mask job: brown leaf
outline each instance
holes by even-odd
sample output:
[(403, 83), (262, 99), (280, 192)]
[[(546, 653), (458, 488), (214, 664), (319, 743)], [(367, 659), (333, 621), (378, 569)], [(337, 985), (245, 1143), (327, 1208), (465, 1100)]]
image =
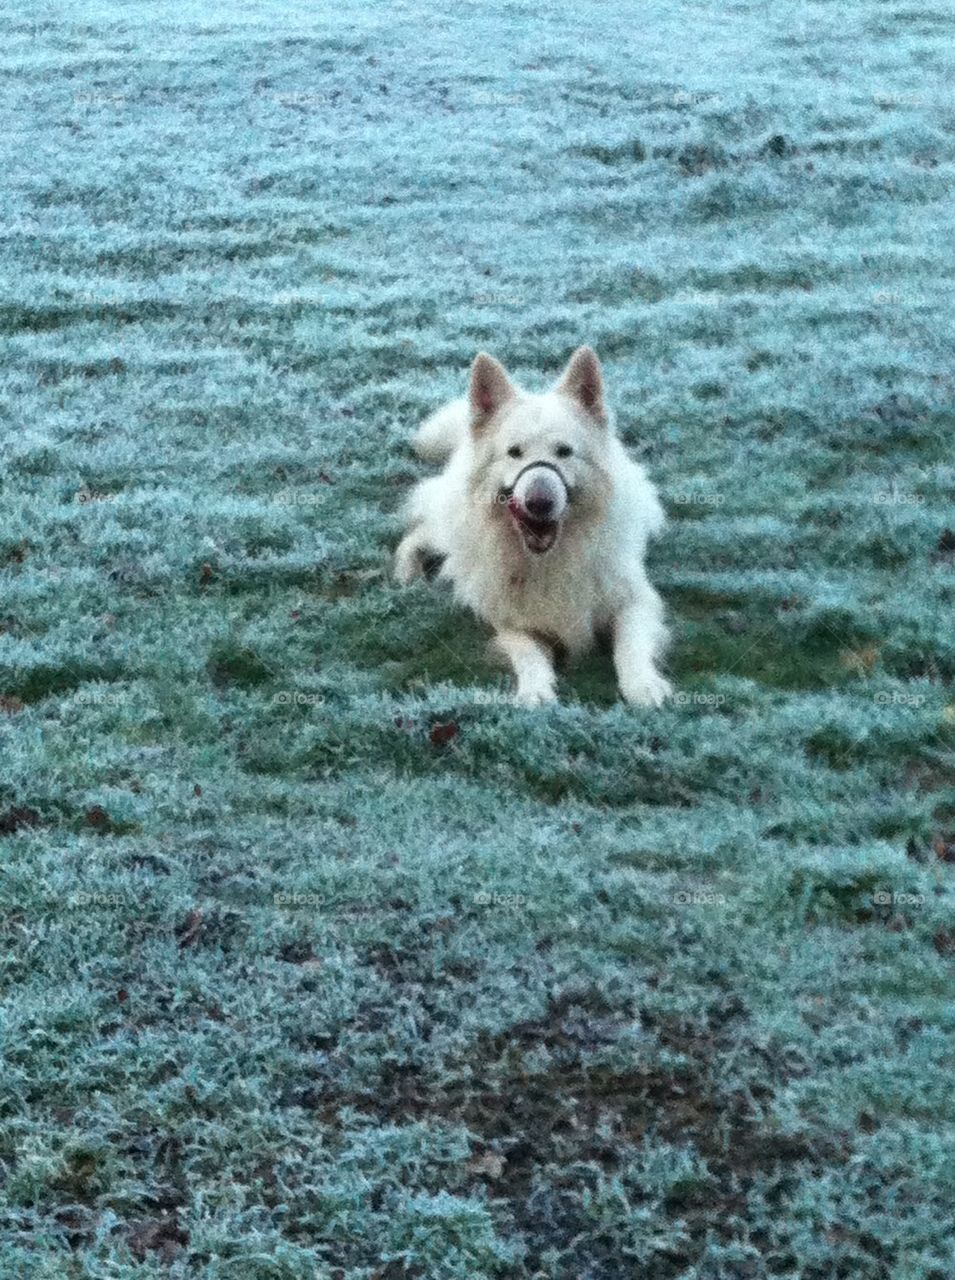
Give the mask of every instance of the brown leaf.
[(429, 734), (429, 739), (432, 745), (439, 748), (448, 745), (459, 733), (459, 725), (452, 721), (447, 723), (432, 725)]
[(24, 806), (13, 806), (0, 815), (0, 835), (11, 835), (25, 827), (32, 827), (38, 825), (40, 821), (40, 816), (34, 809)]
[(203, 920), (203, 911), (194, 908), (188, 913), (183, 922), (175, 931), (181, 949), (195, 944), (200, 934)]
[(111, 821), (110, 816), (102, 806), (96, 805), (87, 810), (85, 816), (85, 820), (87, 824), (96, 828), (103, 828), (109, 825)]
[(497, 1179), (502, 1176), (505, 1166), (505, 1159), (500, 1155), (492, 1151), (488, 1151), (471, 1159), (468, 1163), (468, 1170), (475, 1174), (493, 1179)]
[(21, 699), (13, 695), (0, 695), (0, 710), (10, 715), (16, 714), (24, 709), (24, 704)]
[(189, 1233), (172, 1217), (165, 1217), (158, 1219), (150, 1219), (136, 1220), (130, 1224), (128, 1235), (129, 1248), (138, 1261), (145, 1261), (147, 1254), (151, 1251), (157, 1252), (165, 1263), (172, 1263), (189, 1241)]
[(955, 862), (955, 839), (944, 837), (940, 834), (935, 836), (933, 843), (933, 848), (937, 858), (941, 861), (950, 863)]
[(934, 948), (939, 955), (946, 956), (955, 952), (955, 935), (945, 927), (941, 927), (935, 933), (932, 940)]
[(877, 664), (879, 657), (879, 650), (874, 646), (867, 646), (857, 650), (846, 650), (841, 653), (840, 660), (845, 667), (860, 674), (870, 674)]

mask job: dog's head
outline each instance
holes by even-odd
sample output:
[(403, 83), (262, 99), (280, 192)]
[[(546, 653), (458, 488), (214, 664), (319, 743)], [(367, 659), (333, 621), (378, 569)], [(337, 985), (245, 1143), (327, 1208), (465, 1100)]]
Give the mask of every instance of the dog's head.
[(513, 384), (501, 364), (485, 353), (476, 356), (471, 372), (469, 399), (473, 460), (470, 491), (481, 504), (487, 503), (491, 519), (504, 523), (517, 544), (530, 556), (542, 556), (556, 547), (567, 529), (594, 523), (605, 511), (612, 484), (607, 462), (610, 428), (604, 404), (601, 368), (596, 354), (588, 346), (577, 349), (554, 388), (542, 394), (527, 394)]

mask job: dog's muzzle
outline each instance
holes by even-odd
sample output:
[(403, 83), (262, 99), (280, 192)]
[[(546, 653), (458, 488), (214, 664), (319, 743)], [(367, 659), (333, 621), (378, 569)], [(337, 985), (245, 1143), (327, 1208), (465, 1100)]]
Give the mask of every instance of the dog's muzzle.
[(560, 470), (550, 462), (531, 462), (520, 471), (509, 491), (506, 491), (508, 509), (520, 532), (527, 549), (536, 555), (551, 549), (557, 538), (561, 522), (569, 504), (568, 486)]

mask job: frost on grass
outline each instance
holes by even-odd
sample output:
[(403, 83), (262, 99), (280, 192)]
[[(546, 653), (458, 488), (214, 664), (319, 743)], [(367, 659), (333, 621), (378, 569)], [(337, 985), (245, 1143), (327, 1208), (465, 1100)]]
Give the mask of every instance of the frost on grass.
[[(887, 14), (872, 0), (812, 15), (787, 2), (763, 12), (557, 5), (316, 9), (279, 1), (211, 21), (202, 5), (113, 6), (1, 22), (6, 50), (0, 400), (0, 834), (7, 1102), (0, 1117), (0, 1273), (324, 1280), (710, 1280), (769, 1277), (947, 1280), (951, 1273), (952, 875), (955, 837), (950, 201), (953, 142), (946, 102), (954, 23), (940, 8)], [(539, 715), (516, 710), (481, 629), (431, 583), (400, 592), (386, 574), (401, 499), (420, 472), (407, 443), (420, 416), (460, 390), (475, 350), (490, 348), (527, 384), (541, 386), (583, 340), (601, 352), (623, 435), (660, 484), (671, 522), (650, 566), (673, 615), (675, 701), (650, 715), (618, 706), (606, 653), (561, 674), (562, 703)]]

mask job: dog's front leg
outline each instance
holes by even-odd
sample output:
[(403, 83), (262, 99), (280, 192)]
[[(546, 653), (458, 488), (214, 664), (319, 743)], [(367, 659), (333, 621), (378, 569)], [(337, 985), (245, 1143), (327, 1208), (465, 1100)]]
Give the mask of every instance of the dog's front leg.
[(397, 580), (404, 585), (408, 585), (424, 572), (423, 561), (428, 549), (427, 544), (423, 537), (419, 526), (410, 531), (402, 540), (396, 550), (394, 560), (394, 573)]
[(545, 646), (526, 633), (518, 631), (507, 630), (496, 633), (495, 643), (512, 665), (517, 682), (514, 700), (518, 705), (533, 707), (552, 701), (556, 698), (556, 677), (550, 656)]
[(663, 604), (658, 594), (648, 582), (643, 581), (629, 603), (615, 616), (613, 629), (614, 663), (621, 691), (626, 701), (634, 705), (659, 706), (672, 691), (672, 685), (656, 670), (656, 661), (665, 646), (667, 632), (663, 617)]

